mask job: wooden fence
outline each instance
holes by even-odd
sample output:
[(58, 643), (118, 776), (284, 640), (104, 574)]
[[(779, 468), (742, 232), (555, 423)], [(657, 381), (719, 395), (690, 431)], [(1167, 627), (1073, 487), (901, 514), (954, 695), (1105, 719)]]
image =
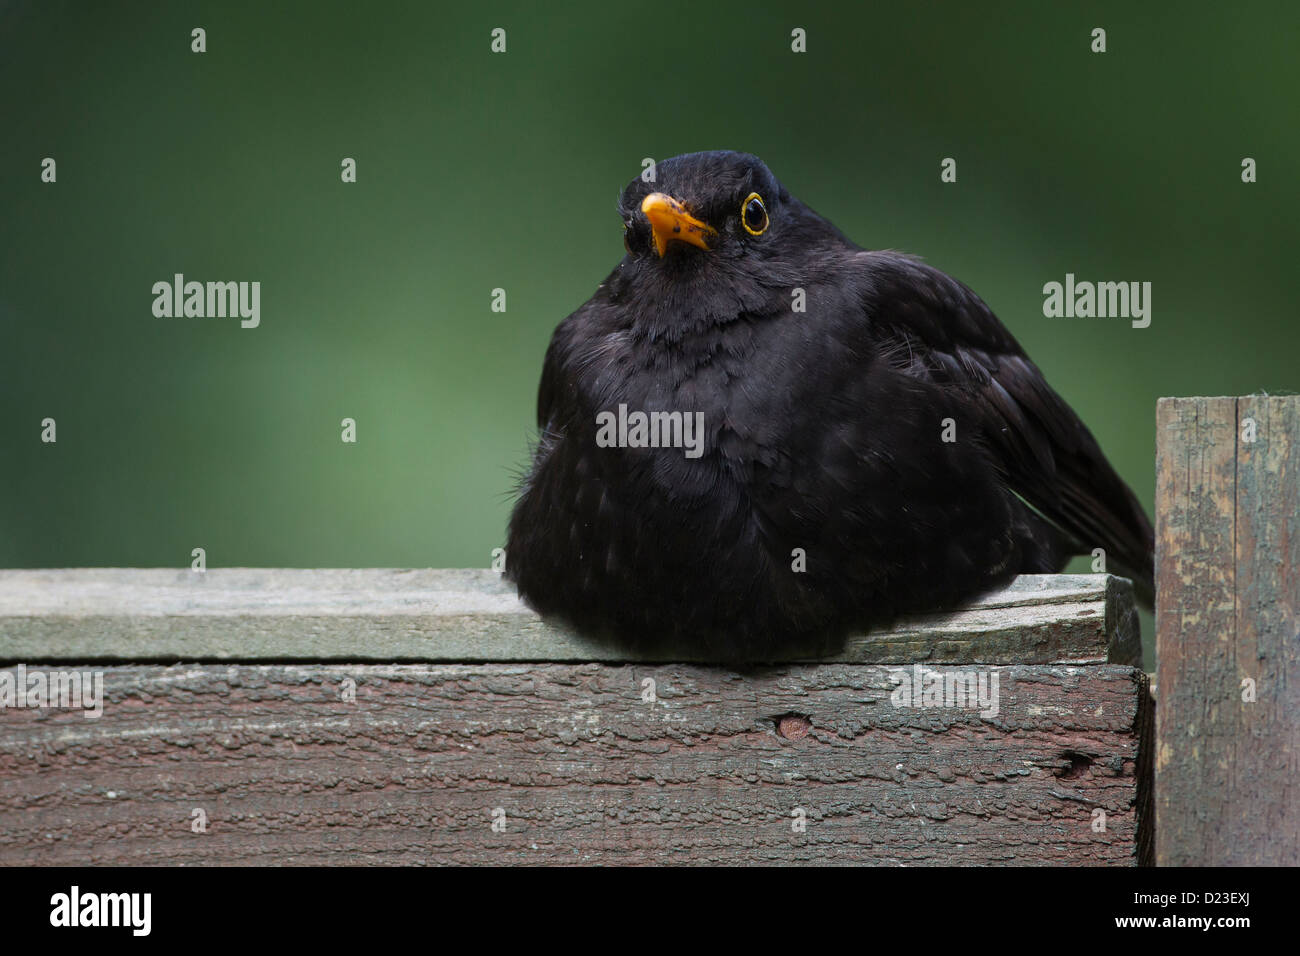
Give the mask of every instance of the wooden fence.
[[(490, 570), (0, 570), (0, 704), (0, 811), (0, 864), (623, 863), (1139, 864), (1153, 862), (1297, 862), (1296, 758), (1300, 679), (1295, 670), (1300, 431), (1296, 399), (1165, 400), (1159, 411), (1158, 740), (1129, 583), (1103, 575), (1029, 575), (965, 610), (853, 639), (835, 659), (784, 662), (738, 670), (680, 658), (660, 661), (593, 644), (536, 618)], [(1240, 439), (1245, 417), (1256, 423), (1248, 449)], [(102, 680), (97, 717), (90, 692)]]
[[(965, 612), (853, 640), (839, 660), (733, 670), (680, 661), (655, 662), (618, 655), (542, 622), (490, 571), (295, 570), (21, 570), (0, 573), (0, 622), (4, 657), (51, 671), (99, 670), (104, 678), (103, 715), (90, 719), (74, 708), (10, 708), (0, 712), (0, 862), (98, 863), (617, 862), (1137, 863), (1146, 851), (1143, 731), (1150, 718), (1128, 583), (1103, 576), (1030, 576)], [(933, 676), (974, 681), (964, 706), (894, 706), (897, 689), (916, 684), (921, 705)]]
[(1157, 615), (1158, 749), (1157, 770), (1158, 862), (1163, 865), (1300, 865), (1300, 396), (1161, 399), (1158, 410), (1157, 511)]

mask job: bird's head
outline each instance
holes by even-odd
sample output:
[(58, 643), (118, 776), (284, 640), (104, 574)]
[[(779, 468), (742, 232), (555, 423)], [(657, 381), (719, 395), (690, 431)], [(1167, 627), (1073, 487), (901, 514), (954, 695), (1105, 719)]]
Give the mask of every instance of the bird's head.
[(623, 190), (618, 208), (623, 221), (626, 255), (615, 275), (620, 290), (675, 304), (681, 317), (720, 320), (728, 320), (727, 310), (747, 311), (767, 290), (794, 285), (814, 261), (821, 243), (848, 243), (834, 227), (792, 196), (758, 157), (728, 150), (684, 154), (658, 163), (651, 181), (639, 176)]
[(629, 257), (650, 257), (679, 265), (700, 260), (696, 252), (732, 257), (763, 249), (780, 230), (778, 219), (790, 197), (765, 164), (753, 155), (728, 151), (714, 151), (681, 155), (656, 164), (652, 180), (639, 175), (622, 191), (618, 208), (623, 220), (625, 246)]

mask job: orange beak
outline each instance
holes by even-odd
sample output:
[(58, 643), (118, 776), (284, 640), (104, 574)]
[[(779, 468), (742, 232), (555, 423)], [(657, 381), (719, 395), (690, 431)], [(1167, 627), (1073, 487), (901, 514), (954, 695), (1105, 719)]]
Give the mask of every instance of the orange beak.
[(652, 193), (644, 199), (641, 208), (652, 227), (655, 247), (659, 256), (663, 256), (670, 241), (683, 241), (705, 250), (709, 248), (707, 240), (717, 234), (715, 230), (689, 213), (681, 202), (663, 193)]

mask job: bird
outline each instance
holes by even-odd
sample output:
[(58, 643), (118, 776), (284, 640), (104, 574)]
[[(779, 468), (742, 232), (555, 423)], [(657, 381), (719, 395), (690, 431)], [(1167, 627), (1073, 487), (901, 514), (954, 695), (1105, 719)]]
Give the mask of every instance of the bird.
[(509, 519), (504, 570), (525, 604), (597, 641), (642, 652), (684, 651), (699, 659), (760, 662), (834, 654), (850, 638), (907, 617), (951, 611), (1025, 574), (1059, 572), (1073, 555), (1105, 555), (1108, 569), (1131, 579), (1139, 599), (1149, 605), (1154, 591), (1153, 529), (1139, 501), (1107, 460), (1092, 434), (986, 304), (967, 286), (910, 254), (862, 248), (790, 192), (757, 156), (736, 151), (707, 151), (669, 158), (629, 183), (618, 198), (626, 253), (588, 301), (557, 325), (545, 354), (537, 397), (537, 436)]

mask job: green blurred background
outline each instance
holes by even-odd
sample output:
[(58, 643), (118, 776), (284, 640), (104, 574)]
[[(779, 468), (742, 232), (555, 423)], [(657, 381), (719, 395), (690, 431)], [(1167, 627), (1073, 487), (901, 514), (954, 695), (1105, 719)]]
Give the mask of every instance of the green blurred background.
[[(1129, 4), (763, 4), (717, 1), (706, 4), (88, 3), (7, 3), (0, 7), (0, 229), (0, 566), (188, 566), (192, 547), (205, 547), (210, 566), (485, 566), (502, 541), (516, 475), (525, 466), (541, 360), (554, 325), (587, 298), (623, 253), (614, 199), (645, 158), (716, 147), (757, 152), (795, 193), (863, 245), (912, 251), (966, 282), (987, 300), (1084, 420), (1150, 509), (1157, 396), (1293, 390), (1300, 380), (1295, 281), (1300, 195), (1297, 181), (1300, 4), (1182, 3), (1160, 12)], [(1120, 320), (1043, 318), (1041, 286), (1070, 272), (1081, 279), (1153, 282), (1153, 324), (1141, 331)], [(151, 286), (181, 271), (192, 280), (261, 280), (261, 328), (243, 331), (234, 319), (155, 319)], [(957, 158), (958, 183), (940, 183), (940, 159)], [(357, 419), (359, 443), (340, 442), (341, 418)], [(1107, 29), (1108, 53), (1089, 52), (1092, 27)], [(340, 183), (341, 158), (357, 159), (358, 183)], [(489, 52), (492, 28), (507, 29), (508, 53)], [(208, 53), (190, 53), (192, 27), (206, 28)], [(807, 29), (808, 53), (790, 52), (791, 28)], [(40, 161), (57, 159), (58, 184), (40, 182)], [(40, 421), (57, 419), (57, 445), (40, 442)], [(1244, 156), (1258, 160), (1258, 183), (1241, 183)], [(508, 312), (490, 311), (494, 287), (507, 289)]]

